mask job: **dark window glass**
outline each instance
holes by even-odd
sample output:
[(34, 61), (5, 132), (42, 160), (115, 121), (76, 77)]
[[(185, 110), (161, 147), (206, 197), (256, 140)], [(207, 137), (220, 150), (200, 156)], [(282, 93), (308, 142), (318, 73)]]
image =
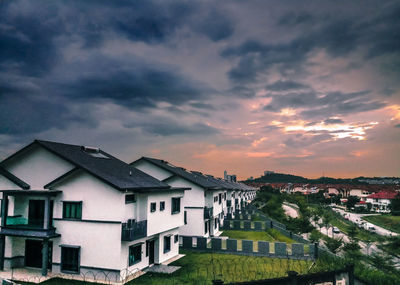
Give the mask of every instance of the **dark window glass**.
[(66, 219), (82, 219), (82, 202), (63, 202), (63, 218)]
[(165, 208), (165, 202), (163, 201), (161, 202), (160, 203), (160, 211), (163, 211)]
[(222, 194), (220, 193), (218, 197), (218, 201), (220, 205), (222, 201)]
[(209, 233), (208, 232), (208, 222), (205, 222), (204, 227), (205, 234)]
[(180, 212), (180, 198), (172, 198), (172, 214), (175, 214)]
[(129, 247), (129, 266), (131, 266), (141, 261), (141, 257), (142, 253), (141, 251), (142, 245), (140, 244), (138, 245), (133, 245)]
[(131, 203), (135, 203), (136, 202), (136, 198), (135, 194), (128, 194), (126, 195), (125, 196), (125, 203), (127, 204)]
[(184, 211), (184, 223), (186, 226), (187, 222), (187, 211)]
[(214, 228), (217, 229), (218, 218), (215, 218)]
[(77, 273), (79, 272), (80, 258), (79, 254), (80, 252), (80, 248), (66, 247), (61, 247), (61, 271), (64, 271)]
[(177, 243), (179, 240), (179, 235), (175, 235), (174, 238), (174, 243)]
[(150, 210), (151, 212), (155, 212), (156, 210), (156, 203), (151, 203), (150, 206)]
[(164, 236), (164, 253), (169, 252), (171, 249), (171, 236)]

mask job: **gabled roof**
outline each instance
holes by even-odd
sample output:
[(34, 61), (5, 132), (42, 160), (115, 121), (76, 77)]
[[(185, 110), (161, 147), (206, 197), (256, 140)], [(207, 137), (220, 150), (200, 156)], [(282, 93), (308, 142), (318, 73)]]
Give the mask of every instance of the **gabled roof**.
[(366, 197), (366, 198), (379, 199), (395, 199), (398, 193), (394, 191), (380, 191), (380, 192), (372, 194)]
[[(54, 154), (71, 163), (76, 167), (84, 170), (106, 183), (119, 190), (127, 190), (160, 189), (170, 189), (170, 186), (139, 170), (103, 151), (99, 149), (91, 148), (86, 148), (82, 146), (46, 141), (40, 140), (36, 140), (27, 147), (29, 147), (34, 144), (41, 146)], [(27, 148), (26, 147), (5, 160), (1, 164), (8, 160)], [(90, 149), (95, 151), (89, 151)]]
[(1, 166), (0, 167), (0, 174), (2, 175), (20, 187), (24, 189), (30, 189), (30, 185), (20, 179), (5, 169)]
[[(143, 157), (131, 163), (131, 165), (138, 161), (143, 160), (151, 163), (173, 174), (173, 176), (178, 176), (187, 180), (203, 188), (208, 189), (221, 189), (220, 185), (217, 184), (211, 181), (210, 181), (201, 175), (191, 172), (187, 171), (184, 168), (175, 166), (171, 164), (164, 160), (157, 159), (148, 157)], [(163, 181), (166, 181), (170, 178), (167, 178), (167, 179)]]

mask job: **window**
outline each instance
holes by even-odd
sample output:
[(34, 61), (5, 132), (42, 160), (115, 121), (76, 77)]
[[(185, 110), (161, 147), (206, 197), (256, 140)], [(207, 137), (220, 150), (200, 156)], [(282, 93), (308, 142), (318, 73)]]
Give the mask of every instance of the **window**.
[(79, 273), (80, 267), (80, 247), (76, 246), (61, 246), (61, 271), (71, 273)]
[(125, 195), (125, 204), (134, 203), (136, 202), (136, 198), (135, 194), (127, 194), (129, 195)]
[(184, 211), (184, 223), (186, 226), (187, 222), (187, 211)]
[(63, 218), (66, 219), (82, 219), (82, 202), (63, 202)]
[(180, 198), (172, 198), (172, 214), (176, 214), (180, 212)]
[(224, 200), (228, 199), (227, 198), (227, 193), (224, 193)]
[(218, 196), (214, 196), (214, 202), (217, 202), (218, 200)]
[(161, 202), (160, 203), (160, 211), (163, 211), (165, 208), (165, 202), (163, 201)]
[(204, 227), (204, 231), (206, 235), (208, 232), (208, 222), (205, 222)]
[(150, 210), (151, 212), (155, 212), (156, 210), (156, 203), (151, 203), (150, 206)]
[(141, 261), (142, 249), (142, 245), (140, 244), (138, 245), (133, 245), (129, 247), (129, 266), (131, 266)]
[(174, 243), (178, 243), (179, 241), (179, 235), (174, 235)]
[(222, 202), (222, 196), (221, 192), (218, 196), (218, 203), (221, 204)]
[(218, 219), (219, 218), (215, 218), (214, 228), (217, 229)]
[(171, 236), (164, 236), (164, 253), (169, 252), (171, 249)]

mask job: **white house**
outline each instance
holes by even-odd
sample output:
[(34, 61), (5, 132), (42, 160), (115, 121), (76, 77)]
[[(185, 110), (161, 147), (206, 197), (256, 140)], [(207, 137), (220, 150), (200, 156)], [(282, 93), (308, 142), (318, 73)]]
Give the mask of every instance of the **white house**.
[(223, 211), (226, 206), (226, 190), (221, 184), (217, 183), (210, 177), (206, 177), (202, 173), (193, 171), (193, 172), (188, 171), (182, 167), (178, 167), (166, 161), (147, 157), (143, 157), (131, 163), (132, 166), (174, 187), (188, 187), (192, 191), (188, 191), (183, 198), (183, 202), (185, 215), (185, 225), (180, 228), (180, 235), (200, 236), (207, 237), (220, 235), (220, 226), (223, 221), (224, 215)]
[(370, 203), (372, 205), (371, 210), (372, 211), (384, 213), (389, 213), (390, 211), (390, 205), (392, 200), (396, 198), (397, 192), (395, 191), (381, 191), (370, 195), (366, 197), (366, 204)]
[(179, 228), (184, 224), (182, 201), (186, 187), (173, 187), (152, 177), (97, 148), (86, 147), (45, 141), (36, 140), (0, 163), (0, 191), (2, 195), (0, 242), (0, 268), (4, 270), (20, 267), (28, 267), (41, 268), (42, 275), (46, 275), (48, 271), (75, 274), (90, 272), (102, 272), (107, 275), (122, 280), (127, 273), (137, 269), (142, 269), (154, 263), (161, 263), (178, 255), (179, 244), (178, 239)]

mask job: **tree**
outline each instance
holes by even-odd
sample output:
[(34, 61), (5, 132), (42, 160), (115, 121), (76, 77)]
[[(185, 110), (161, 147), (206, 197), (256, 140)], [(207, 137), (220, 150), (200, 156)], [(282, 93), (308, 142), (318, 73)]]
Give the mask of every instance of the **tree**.
[(324, 238), (324, 243), (327, 248), (333, 253), (336, 254), (339, 250), (340, 248), (343, 244), (343, 239), (342, 237), (337, 239), (338, 238), (331, 238), (327, 236), (325, 237)]
[(313, 243), (317, 242), (318, 244), (319, 242), (322, 237), (322, 235), (318, 230), (314, 229), (313, 231), (312, 229), (310, 236), (309, 235), (309, 240)]
[(330, 223), (332, 219), (332, 216), (328, 213), (324, 213), (322, 217), (323, 223), (324, 224), (326, 228), (327, 234), (328, 236), (328, 232), (330, 225)]
[(390, 206), (391, 211), (393, 215), (399, 216), (400, 214), (400, 194), (397, 194), (395, 198), (395, 199), (392, 200)]
[(349, 196), (346, 203), (346, 206), (348, 210), (352, 208), (354, 208), (355, 204), (359, 202), (360, 199), (356, 196)]
[(342, 249), (345, 251), (347, 257), (351, 259), (352, 260), (357, 260), (360, 256), (361, 254), (360, 250), (361, 248), (358, 242), (359, 240), (357, 236), (358, 232), (358, 231), (357, 227), (353, 224), (349, 227), (347, 234), (349, 238), (350, 242), (345, 244)]
[(372, 265), (376, 268), (383, 271), (383, 272), (391, 274), (394, 273), (398, 273), (395, 267), (391, 257), (385, 254), (374, 253), (369, 257), (369, 261), (371, 265)]

